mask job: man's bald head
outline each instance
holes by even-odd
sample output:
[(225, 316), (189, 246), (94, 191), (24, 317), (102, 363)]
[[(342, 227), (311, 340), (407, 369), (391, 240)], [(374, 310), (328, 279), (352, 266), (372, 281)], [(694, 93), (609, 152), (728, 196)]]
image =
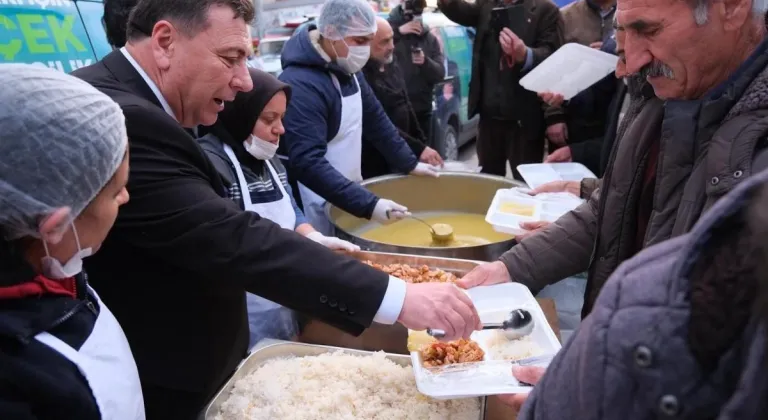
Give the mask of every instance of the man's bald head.
[(394, 47), (393, 38), (394, 34), (392, 28), (387, 20), (381, 17), (376, 17), (377, 31), (371, 46), (371, 58), (382, 64), (390, 64), (393, 60), (393, 55)]
[(377, 34), (384, 32), (388, 32), (391, 36), (393, 32), (391, 26), (387, 20), (380, 16), (376, 17), (377, 30)]

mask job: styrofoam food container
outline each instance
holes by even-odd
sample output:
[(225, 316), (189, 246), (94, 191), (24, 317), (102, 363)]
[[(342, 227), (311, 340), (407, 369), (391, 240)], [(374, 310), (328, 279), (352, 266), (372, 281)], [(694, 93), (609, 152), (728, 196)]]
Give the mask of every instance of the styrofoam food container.
[(520, 85), (527, 89), (538, 93), (549, 92), (561, 94), (565, 100), (570, 100), (580, 92), (585, 90), (611, 73), (615, 71), (618, 57), (614, 55), (576, 43), (567, 43), (557, 50), (520, 80)]
[[(485, 218), (486, 222), (492, 225), (496, 231), (503, 233), (514, 234), (521, 234), (527, 232), (519, 226), (521, 222), (536, 221), (541, 220), (542, 202), (531, 196), (526, 197), (515, 189), (500, 189), (496, 193), (488, 210)], [(525, 216), (508, 213), (501, 211), (501, 206), (506, 203), (511, 203), (529, 206), (533, 206), (534, 210), (532, 216)]]
[(530, 189), (534, 189), (549, 182), (560, 181), (580, 181), (586, 178), (596, 178), (596, 175), (582, 164), (573, 162), (564, 162), (562, 163), (552, 163), (528, 164), (518, 165), (517, 169)]
[[(520, 222), (541, 221), (554, 222), (566, 213), (575, 209), (585, 201), (568, 193), (544, 193), (533, 196), (526, 194), (526, 189), (516, 188), (497, 190), (493, 200), (487, 211), (485, 220), (498, 232), (518, 235), (528, 232), (520, 227)], [(522, 216), (504, 212), (500, 209), (504, 203), (513, 203), (534, 206), (533, 216)]]
[[(488, 340), (498, 331), (486, 330), (473, 333), (471, 337), (486, 353), (485, 360), (481, 362), (450, 365), (446, 368), (424, 368), (419, 351), (411, 352), (412, 361), (417, 388), (423, 394), (436, 399), (451, 399), (503, 394), (530, 392), (531, 387), (520, 383), (512, 374), (512, 368), (515, 363), (507, 360), (492, 360), (489, 354)], [(478, 312), (483, 323), (495, 323), (503, 321), (510, 311), (521, 308), (529, 311), (533, 318), (535, 325), (530, 337), (543, 355), (554, 355), (560, 350), (561, 345), (546, 319), (545, 315), (528, 288), (520, 283), (507, 283), (498, 285), (477, 287), (469, 290), (469, 294)], [(546, 359), (534, 365), (545, 366), (549, 364), (550, 360)]]
[(457, 161), (445, 161), (441, 171), (450, 172), (460, 172), (477, 173), (481, 171), (481, 168), (476, 166), (471, 165), (465, 162)]

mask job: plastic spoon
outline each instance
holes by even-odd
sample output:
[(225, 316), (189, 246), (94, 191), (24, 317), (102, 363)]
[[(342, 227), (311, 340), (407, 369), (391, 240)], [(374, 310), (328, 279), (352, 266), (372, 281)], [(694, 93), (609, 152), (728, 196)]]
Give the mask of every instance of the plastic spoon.
[[(530, 312), (524, 309), (518, 309), (511, 312), (506, 320), (501, 323), (483, 324), (483, 330), (496, 329), (501, 329), (507, 339), (512, 340), (521, 338), (531, 334), (535, 324)], [(435, 338), (443, 338), (446, 334), (444, 330), (436, 329), (426, 329), (427, 334)]]

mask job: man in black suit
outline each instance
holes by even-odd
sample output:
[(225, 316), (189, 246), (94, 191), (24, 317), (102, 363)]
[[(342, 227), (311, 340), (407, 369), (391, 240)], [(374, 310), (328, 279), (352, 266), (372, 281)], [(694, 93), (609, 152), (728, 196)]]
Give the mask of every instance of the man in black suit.
[(251, 212), (242, 211), (226, 196), (226, 186), (189, 131), (199, 124), (213, 125), (225, 101), (231, 101), (238, 92), (251, 90), (252, 84), (245, 62), (251, 44), (248, 27), (255, 14), (250, 0), (140, 0), (128, 19), (127, 45), (99, 62), (74, 73), (114, 99), (124, 112), (130, 145), (130, 204), (122, 208), (117, 222), (99, 252), (85, 263), (93, 286), (115, 314), (127, 336), (140, 373), (148, 419), (193, 419), (247, 353), (248, 329), (245, 301), (246, 290), (358, 335), (373, 322), (399, 323), (416, 330), (434, 327), (448, 330), (450, 337), (468, 336), (479, 324), (479, 317), (466, 295), (455, 286), (443, 284), (408, 284), (345, 256), (338, 255)]

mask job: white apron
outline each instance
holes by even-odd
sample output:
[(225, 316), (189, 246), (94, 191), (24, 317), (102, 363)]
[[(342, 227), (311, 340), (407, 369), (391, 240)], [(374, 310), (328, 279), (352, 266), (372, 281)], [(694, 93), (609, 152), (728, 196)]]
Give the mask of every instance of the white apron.
[[(246, 293), (250, 334), (249, 349), (265, 338), (272, 338), (289, 340), (298, 334), (298, 322), (293, 311), (267, 299), (250, 293)], [(277, 201), (266, 203), (252, 203), (250, 191), (239, 161), (231, 147), (225, 144), (224, 149), (236, 172), (245, 210), (257, 213), (263, 218), (268, 219), (277, 224), (282, 228), (293, 231), (295, 230), (296, 216), (291, 200), (278, 175), (268, 160), (263, 161), (271, 174), (275, 187), (282, 193), (282, 198)]]
[(137, 368), (128, 343), (123, 331), (113, 315), (92, 289), (87, 288), (95, 298), (99, 308), (99, 312), (91, 333), (78, 351), (48, 332), (43, 332), (35, 336), (37, 340), (53, 349), (75, 364), (87, 381), (101, 414), (104, 420), (145, 420), (144, 402)]
[[(342, 104), (341, 109), (341, 118), (338, 132), (334, 138), (328, 143), (325, 157), (334, 169), (350, 180), (358, 183), (362, 181), (361, 166), (363, 123), (362, 124), (363, 110), (360, 87), (357, 78), (353, 76), (359, 90), (356, 94), (346, 97), (341, 97)], [(335, 236), (333, 226), (323, 210), (327, 201), (299, 182), (299, 188), (305, 215), (312, 226), (321, 233), (327, 236)], [(332, 82), (342, 96), (339, 81), (335, 75), (331, 73)]]

